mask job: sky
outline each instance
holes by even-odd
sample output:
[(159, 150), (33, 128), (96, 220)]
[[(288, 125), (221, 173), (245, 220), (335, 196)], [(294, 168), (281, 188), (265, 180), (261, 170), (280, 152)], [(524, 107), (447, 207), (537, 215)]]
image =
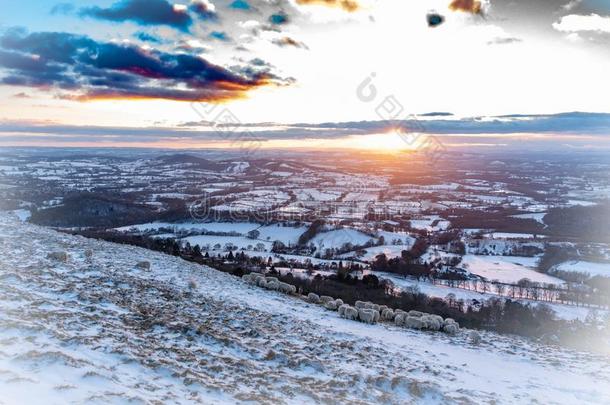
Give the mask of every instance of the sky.
[(252, 141), (269, 147), (368, 148), (397, 150), (421, 148), (421, 138), (413, 142), (404, 133), (422, 133), (440, 138), (445, 146), (467, 148), (517, 146), (591, 148), (609, 148), (610, 110), (606, 95), (610, 93), (610, 2), (602, 0), (91, 0), (72, 2), (51, 0), (25, 1), (4, 3), (0, 23), (0, 145), (85, 146), (234, 147)]

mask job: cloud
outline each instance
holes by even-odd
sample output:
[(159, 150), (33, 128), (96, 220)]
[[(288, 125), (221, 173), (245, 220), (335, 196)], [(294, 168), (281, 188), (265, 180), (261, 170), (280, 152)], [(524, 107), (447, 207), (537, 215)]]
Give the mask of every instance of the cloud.
[(75, 7), (72, 3), (59, 3), (57, 4), (51, 8), (50, 13), (52, 15), (68, 15), (72, 13), (74, 11)]
[(357, 11), (360, 7), (358, 2), (354, 0), (296, 0), (296, 3), (300, 5), (320, 5), (330, 7), (340, 8), (348, 12), (352, 12)]
[(290, 37), (286, 36), (280, 38), (272, 39), (272, 43), (280, 47), (292, 47), (304, 49), (309, 49), (306, 44), (302, 43), (304, 42), (297, 41)]
[(202, 19), (207, 20), (218, 20), (218, 15), (214, 4), (207, 0), (192, 0), (191, 5), (190, 3), (189, 9)]
[(268, 19), (271, 24), (276, 25), (283, 25), (289, 23), (289, 18), (287, 14), (283, 12), (281, 12), (276, 14), (272, 14)]
[(454, 11), (459, 11), (466, 12), (474, 14), (480, 14), (482, 11), (482, 5), (481, 1), (477, 0), (452, 0), (449, 6), (450, 9)]
[(235, 0), (231, 3), (230, 3), (229, 7), (233, 9), (240, 10), (248, 11), (252, 9), (252, 7), (248, 1), (244, 0)]
[(27, 34), (20, 30), (10, 30), (0, 37), (0, 67), (4, 68), (5, 74), (0, 80), (3, 84), (24, 86), (55, 90), (65, 90), (59, 94), (64, 98), (79, 100), (104, 99), (161, 99), (185, 101), (220, 101), (244, 97), (249, 91), (262, 86), (291, 84), (293, 79), (283, 79), (266, 69), (256, 69), (252, 67), (238, 71), (213, 64), (198, 56), (186, 54), (175, 54), (154, 50), (149, 50), (127, 43), (97, 42), (89, 37), (65, 33), (50, 33), (46, 32)]
[(210, 38), (220, 41), (225, 42), (230, 42), (231, 40), (230, 36), (225, 32), (217, 31), (212, 31), (209, 35)]
[(28, 99), (32, 97), (23, 92), (21, 92), (16, 94), (15, 94), (11, 96), (12, 98), (23, 99)]
[(575, 32), (588, 31), (602, 33), (610, 33), (610, 17), (603, 17), (597, 14), (585, 15), (575, 15), (573, 14), (562, 17), (558, 22), (553, 23), (553, 28), (562, 32)]
[(445, 19), (443, 16), (437, 13), (430, 13), (426, 15), (427, 21), (429, 27), (435, 27), (440, 25), (444, 23)]
[[(234, 128), (236, 139), (249, 139), (244, 135), (252, 135), (257, 141), (315, 139), (326, 140), (383, 133), (393, 128), (401, 127), (407, 130), (414, 127), (420, 132), (436, 135), (443, 144), (452, 146), (480, 144), (493, 145), (512, 145), (522, 150), (524, 142), (538, 146), (547, 153), (551, 146), (560, 147), (566, 142), (610, 146), (610, 114), (586, 113), (566, 113), (550, 115), (509, 115), (494, 117), (480, 117), (446, 120), (434, 119), (414, 121), (370, 121), (312, 124), (306, 123), (292, 124), (270, 123), (215, 123), (210, 121), (190, 122), (176, 128), (160, 127), (122, 127), (72, 126), (30, 122), (0, 122), (0, 143), (45, 143), (58, 144), (76, 142), (101, 143), (106, 142), (115, 143), (120, 142), (147, 143), (179, 141), (183, 142), (208, 141), (213, 142), (231, 139), (232, 133), (218, 128)], [(540, 134), (528, 138), (526, 134)], [(516, 135), (508, 138), (507, 133)]]
[(182, 31), (187, 31), (192, 23), (192, 20), (185, 7), (178, 7), (165, 0), (122, 0), (107, 8), (102, 8), (97, 6), (80, 9), (81, 15), (103, 20), (118, 22), (131, 21), (141, 25), (166, 25)]
[(154, 43), (158, 44), (162, 42), (161, 39), (157, 38), (157, 37), (147, 33), (143, 31), (139, 31), (134, 34), (134, 38), (135, 37), (144, 42), (147, 42)]
[(513, 37), (496, 37), (486, 43), (489, 45), (504, 45), (518, 43), (523, 41), (519, 38)]

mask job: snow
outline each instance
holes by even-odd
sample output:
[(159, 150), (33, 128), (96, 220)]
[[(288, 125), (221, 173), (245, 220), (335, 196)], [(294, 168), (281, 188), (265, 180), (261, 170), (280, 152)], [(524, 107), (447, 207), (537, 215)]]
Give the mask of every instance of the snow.
[(258, 239), (273, 241), (278, 240), (285, 244), (286, 246), (291, 245), (296, 245), (300, 236), (307, 230), (307, 226), (296, 227), (280, 226), (278, 223), (273, 225), (263, 226), (257, 229), (260, 234)]
[(610, 277), (610, 263), (600, 263), (585, 261), (569, 261), (561, 264), (557, 266), (557, 270), (568, 271), (582, 273), (587, 273), (592, 277), (597, 275), (602, 276)]
[[(0, 256), (0, 388), (2, 402), (10, 404), (83, 403), (206, 403), (221, 404), (264, 403), (300, 404), (313, 403), (499, 403), (609, 403), (610, 372), (606, 357), (537, 344), (522, 338), (481, 332), (483, 343), (478, 346), (469, 345), (466, 330), (456, 336), (403, 329), (389, 324), (370, 325), (338, 318), (338, 314), (301, 300), (246, 284), (232, 276), (170, 256), (127, 245), (119, 245), (63, 234), (0, 215), (1, 241), (6, 253)], [(66, 264), (47, 259), (48, 252), (66, 250), (71, 257)], [(145, 259), (153, 264), (150, 271), (136, 269), (133, 264)], [(95, 252), (89, 261), (83, 256), (86, 248)]]
[(371, 240), (375, 240), (377, 239), (353, 229), (345, 228), (346, 229), (341, 229), (320, 233), (311, 239), (310, 243), (312, 243), (320, 250), (332, 248), (341, 248), (345, 243), (350, 243), (353, 245), (362, 245)]
[(493, 239), (529, 239), (544, 238), (547, 236), (541, 235), (536, 235), (528, 233), (516, 233), (498, 232), (494, 232), (492, 233), (485, 236), (487, 236)]
[[(386, 255), (386, 258), (401, 257), (402, 251), (409, 250), (409, 246), (405, 245), (383, 245), (379, 246), (376, 246), (364, 249), (364, 255), (357, 258), (363, 261), (372, 262), (375, 258), (377, 256), (382, 253)], [(355, 251), (340, 255), (341, 258), (347, 258), (357, 256)]]
[(534, 270), (539, 258), (533, 257), (498, 256), (464, 255), (461, 265), (470, 272), (483, 277), (490, 281), (496, 280), (505, 283), (515, 283), (524, 278), (534, 282), (553, 284), (559, 285), (564, 283), (562, 280)]
[[(225, 246), (231, 245), (239, 249), (247, 249), (250, 247), (255, 247), (259, 244), (263, 244), (266, 251), (271, 250), (272, 242), (252, 239), (241, 236), (226, 236), (204, 235), (192, 236), (181, 239), (181, 241), (190, 243), (191, 246), (199, 245), (202, 250), (215, 250), (226, 251)], [(220, 245), (220, 249), (215, 248), (216, 245)]]
[(525, 219), (531, 219), (544, 225), (544, 223), (543, 219), (546, 215), (548, 213), (544, 212), (539, 212), (541, 213), (529, 213), (525, 214), (513, 215), (514, 218)]
[(135, 230), (141, 232), (148, 230), (157, 230), (162, 228), (166, 228), (174, 230), (174, 232), (183, 231), (216, 232), (222, 232), (229, 233), (234, 232), (244, 235), (260, 226), (260, 224), (245, 222), (194, 222), (178, 223), (156, 222), (134, 225), (117, 228), (117, 230), (125, 232)]

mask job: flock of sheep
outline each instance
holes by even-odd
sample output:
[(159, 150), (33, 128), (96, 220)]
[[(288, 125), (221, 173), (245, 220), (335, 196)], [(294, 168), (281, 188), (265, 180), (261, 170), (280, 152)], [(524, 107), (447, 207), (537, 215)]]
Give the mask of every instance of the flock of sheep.
[[(312, 303), (321, 305), (329, 310), (338, 311), (340, 316), (346, 319), (355, 320), (371, 324), (381, 321), (392, 322), (396, 325), (419, 330), (441, 331), (453, 335), (460, 331), (459, 325), (456, 321), (450, 318), (443, 319), (441, 316), (412, 310), (407, 312), (400, 309), (395, 310), (384, 305), (378, 305), (370, 302), (356, 301), (354, 306), (347, 305), (340, 299), (334, 299), (329, 296), (319, 296), (314, 293), (308, 293), (307, 300)], [(279, 281), (276, 277), (266, 277), (257, 273), (242, 275), (242, 279), (248, 283), (271, 290), (277, 291), (288, 294), (296, 294), (296, 286)]]

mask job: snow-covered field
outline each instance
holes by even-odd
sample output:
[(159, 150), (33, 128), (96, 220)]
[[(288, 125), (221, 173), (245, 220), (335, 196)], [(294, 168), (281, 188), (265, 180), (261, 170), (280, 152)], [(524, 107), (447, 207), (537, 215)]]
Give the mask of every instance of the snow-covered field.
[(491, 282), (495, 280), (506, 283), (515, 283), (524, 278), (526, 278), (533, 282), (561, 285), (565, 283), (562, 280), (536, 271), (534, 269), (538, 261), (537, 257), (497, 256), (468, 255), (464, 255), (462, 261), (462, 266), (472, 273), (484, 277)]
[(582, 273), (587, 273), (592, 277), (597, 275), (601, 276), (610, 277), (610, 263), (600, 263), (584, 261), (569, 261), (561, 264), (557, 266), (557, 270), (568, 271)]
[(320, 233), (311, 239), (310, 243), (313, 243), (319, 250), (342, 247), (345, 243), (350, 243), (353, 245), (362, 245), (372, 240), (374, 241), (377, 239), (356, 230), (348, 228), (340, 229)]
[[(341, 319), (338, 315), (295, 298), (247, 285), (234, 277), (177, 258), (139, 248), (74, 237), (20, 222), (16, 217), (0, 216), (0, 242), (4, 249), (0, 261), (0, 402), (9, 404), (52, 403), (262, 403), (266, 404), (343, 403), (357, 404), (450, 403), (518, 403), (573, 404), (610, 402), (610, 369), (607, 357), (542, 346), (519, 338), (482, 333), (483, 342), (477, 347), (470, 344), (464, 332), (455, 336), (409, 330), (387, 325), (369, 325)], [(67, 264), (47, 258), (48, 252), (65, 251), (70, 255)], [(143, 259), (152, 262), (151, 271), (136, 269), (135, 264)], [(94, 251), (91, 260), (84, 257), (87, 249)]]

